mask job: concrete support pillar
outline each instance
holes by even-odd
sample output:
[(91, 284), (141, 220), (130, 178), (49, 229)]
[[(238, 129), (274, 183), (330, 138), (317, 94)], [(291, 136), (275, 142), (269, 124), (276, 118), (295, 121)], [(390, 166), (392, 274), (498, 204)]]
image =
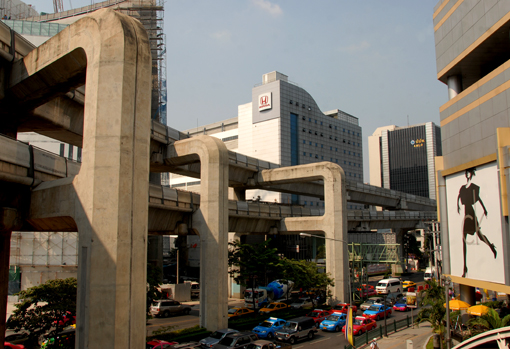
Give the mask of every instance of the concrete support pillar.
[(57, 200), (57, 196), (44, 198), (44, 188), (51, 189), (61, 198), (59, 212), (68, 211), (74, 219), (79, 233), (78, 258), (77, 331), (76, 348), (140, 348), (145, 346), (146, 281), (150, 123), (151, 60), (150, 47), (146, 31), (138, 20), (104, 8), (74, 23), (27, 55), (23, 60), (23, 68), (13, 78), (21, 86), (29, 86), (43, 96), (46, 91), (86, 80), (85, 91), (82, 164), (79, 174), (75, 177), (50, 182), (41, 186), (41, 200)]
[(457, 75), (452, 75), (454, 76), (449, 76), (447, 80), (448, 90), (448, 95), (450, 100), (456, 96), (461, 92), (462, 92), (462, 85), (461, 76)]
[(11, 231), (7, 231), (1, 232), (0, 230), (0, 346), (2, 346), (5, 338), (7, 302), (8, 296), (9, 265), (10, 253), (10, 249)]
[(322, 162), (311, 164), (294, 166), (270, 170), (264, 170), (259, 173), (257, 180), (259, 184), (267, 185), (322, 180), (324, 184), (324, 192), (325, 212), (322, 217), (308, 217), (286, 218), (281, 221), (281, 231), (312, 232), (321, 232), (325, 233), (326, 261), (326, 271), (334, 278), (335, 286), (331, 289), (334, 302), (341, 301), (350, 302), (350, 296), (348, 249), (347, 245), (348, 241), (345, 177), (343, 169), (339, 166), (330, 162)]
[(201, 166), (201, 189), (200, 208), (193, 214), (192, 227), (197, 230), (200, 236), (200, 325), (212, 331), (228, 327), (228, 224), (228, 160), (228, 152), (223, 142), (216, 138), (208, 136), (199, 136), (192, 138), (175, 142), (169, 152), (174, 154), (176, 158), (169, 161), (182, 162), (200, 160)]

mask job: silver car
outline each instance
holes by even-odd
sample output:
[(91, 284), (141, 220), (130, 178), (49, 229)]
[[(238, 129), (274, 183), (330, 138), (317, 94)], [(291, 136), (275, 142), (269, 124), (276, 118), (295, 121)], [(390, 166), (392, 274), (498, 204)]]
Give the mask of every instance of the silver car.
[(159, 317), (167, 317), (173, 314), (182, 314), (187, 315), (191, 312), (191, 307), (174, 300), (155, 300), (152, 304), (150, 308), (150, 312), (152, 316)]
[(312, 299), (310, 298), (299, 298), (299, 299), (291, 304), (290, 305), (291, 308), (298, 309), (302, 308), (313, 307), (314, 305), (314, 303)]
[(227, 335), (232, 333), (236, 333), (240, 331), (233, 329), (226, 328), (228, 329), (224, 329), (218, 330), (213, 333), (208, 337), (201, 340), (199, 342), (202, 348), (211, 348)]

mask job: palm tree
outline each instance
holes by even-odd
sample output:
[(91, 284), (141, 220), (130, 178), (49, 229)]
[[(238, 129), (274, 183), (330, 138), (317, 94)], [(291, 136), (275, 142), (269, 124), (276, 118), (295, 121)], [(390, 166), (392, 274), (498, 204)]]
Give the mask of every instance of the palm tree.
[(473, 335), (484, 332), (490, 330), (505, 327), (510, 323), (510, 315), (507, 315), (501, 319), (498, 313), (493, 309), (489, 308), (487, 313), (483, 315), (473, 318), (469, 320), (469, 326)]
[(415, 321), (416, 323), (429, 322), (434, 332), (441, 336), (441, 342), (443, 343), (445, 331), (444, 321), (446, 312), (444, 305), (445, 301), (445, 296), (444, 287), (438, 284), (433, 280), (427, 280), (426, 283), (429, 287), (420, 293), (421, 298), (420, 305), (421, 308)]

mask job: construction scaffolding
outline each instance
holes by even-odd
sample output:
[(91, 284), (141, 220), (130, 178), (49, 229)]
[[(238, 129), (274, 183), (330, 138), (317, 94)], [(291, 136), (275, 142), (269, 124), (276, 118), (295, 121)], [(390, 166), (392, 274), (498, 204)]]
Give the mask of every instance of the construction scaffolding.
[(13, 232), (11, 240), (10, 261), (10, 265), (21, 266), (56, 266), (77, 265), (78, 257), (77, 249), (78, 243), (78, 232)]
[(19, 0), (0, 0), (0, 17), (3, 19), (25, 19), (29, 17), (36, 16), (38, 15), (38, 12), (31, 6), (33, 5), (28, 5)]
[(164, 23), (164, 4), (163, 0), (142, 0), (126, 2), (126, 6), (119, 6), (116, 10), (139, 20), (147, 31), (150, 43), (152, 59), (152, 91), (151, 114), (151, 119), (158, 121), (165, 125), (167, 121), (166, 112), (167, 97), (166, 80), (166, 37), (163, 31)]

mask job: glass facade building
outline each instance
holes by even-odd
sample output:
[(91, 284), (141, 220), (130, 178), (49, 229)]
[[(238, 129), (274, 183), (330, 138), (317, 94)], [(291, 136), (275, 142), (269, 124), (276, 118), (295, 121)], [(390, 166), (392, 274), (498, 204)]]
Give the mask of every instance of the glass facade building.
[(442, 155), (440, 129), (441, 128), (430, 122), (424, 124), (405, 127), (387, 126), (377, 129), (369, 139), (370, 179), (370, 184), (411, 194), (435, 199), (435, 184), (434, 157)]

